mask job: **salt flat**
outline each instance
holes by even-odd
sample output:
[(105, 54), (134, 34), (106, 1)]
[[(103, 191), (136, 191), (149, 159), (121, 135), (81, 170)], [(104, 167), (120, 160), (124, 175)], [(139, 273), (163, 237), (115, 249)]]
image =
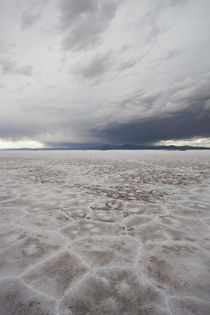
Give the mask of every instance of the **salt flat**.
[(21, 151), (0, 151), (0, 315), (93, 314), (199, 314), (210, 315), (210, 151)]

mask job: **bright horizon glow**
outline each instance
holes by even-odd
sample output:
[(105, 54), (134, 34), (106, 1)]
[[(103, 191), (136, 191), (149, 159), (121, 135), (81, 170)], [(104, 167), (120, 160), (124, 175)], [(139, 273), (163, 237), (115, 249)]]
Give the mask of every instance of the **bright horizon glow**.
[[(177, 146), (185, 146), (206, 147), (210, 147), (210, 137), (206, 137), (208, 138), (199, 138), (183, 139), (175, 140), (169, 139), (171, 140), (162, 140), (155, 143), (152, 145), (163, 146), (168, 146), (172, 145)], [(25, 139), (17, 141), (11, 141), (13, 140), (8, 141), (0, 138), (0, 149), (24, 149), (22, 148), (31, 149), (36, 149), (45, 148), (45, 144), (39, 141), (27, 139)]]
[(206, 137), (208, 138), (192, 138), (188, 139), (170, 140), (162, 140), (155, 143), (154, 145), (164, 145), (168, 146), (172, 145), (179, 146), (188, 146), (205, 147), (210, 147), (210, 137)]
[(0, 149), (17, 149), (26, 148), (30, 149), (30, 148), (34, 149), (39, 148), (44, 148), (44, 144), (38, 141), (25, 139), (26, 140), (13, 141), (9, 141), (1, 139), (0, 140)]

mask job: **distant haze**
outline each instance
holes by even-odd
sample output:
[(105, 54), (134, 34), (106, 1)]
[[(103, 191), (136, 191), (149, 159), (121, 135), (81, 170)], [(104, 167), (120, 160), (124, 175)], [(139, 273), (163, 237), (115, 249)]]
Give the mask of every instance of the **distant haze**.
[(61, 148), (63, 143), (156, 144), (170, 144), (210, 146), (210, 0), (45, 0), (1, 0), (0, 5), (0, 147), (39, 147), (59, 145)]

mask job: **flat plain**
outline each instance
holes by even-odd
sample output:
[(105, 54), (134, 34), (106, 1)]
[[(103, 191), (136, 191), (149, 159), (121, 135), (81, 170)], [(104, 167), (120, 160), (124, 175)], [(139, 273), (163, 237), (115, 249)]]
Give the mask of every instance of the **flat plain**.
[(210, 151), (14, 151), (0, 151), (0, 315), (42, 315), (97, 314), (192, 315), (210, 315)]

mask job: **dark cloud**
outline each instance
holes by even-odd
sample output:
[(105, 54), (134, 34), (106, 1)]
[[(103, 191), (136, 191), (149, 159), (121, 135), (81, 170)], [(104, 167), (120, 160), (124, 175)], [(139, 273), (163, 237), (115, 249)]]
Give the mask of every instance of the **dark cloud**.
[(134, 109), (138, 110), (139, 108), (149, 110), (147, 109), (152, 108), (154, 103), (158, 101), (159, 97), (162, 95), (162, 91), (160, 91), (148, 94), (145, 94), (145, 92), (141, 90), (140, 90), (138, 91), (137, 91), (132, 95), (131, 96), (124, 99), (120, 102), (119, 102), (118, 106), (120, 110), (126, 109), (127, 110), (131, 109), (136, 110)]
[(175, 114), (160, 118), (155, 118), (143, 120), (136, 120), (129, 122), (121, 124), (114, 124), (109, 126), (104, 130), (99, 131), (95, 130), (95, 135), (104, 142), (120, 144), (121, 143), (136, 143), (134, 144), (143, 143), (153, 143), (160, 140), (177, 139), (189, 138), (194, 137), (210, 137), (210, 110), (203, 111), (203, 108), (193, 109), (191, 108)]
[(113, 143), (144, 143), (153, 142), (161, 140), (175, 139), (195, 137), (210, 137), (210, 92), (209, 88), (210, 84), (210, 78), (208, 74), (201, 80), (192, 80), (180, 83), (170, 90), (153, 93), (145, 95), (143, 91), (140, 91), (134, 95), (125, 99), (118, 103), (119, 118), (123, 112), (130, 113), (133, 111), (132, 115), (125, 115), (124, 119), (120, 118), (118, 122), (108, 123), (105, 127), (96, 129), (92, 131), (95, 136), (108, 142)]
[[(206, 75), (201, 77), (184, 81), (179, 83), (169, 90), (162, 90), (151, 93), (146, 93), (142, 89), (129, 96), (117, 102), (102, 104), (102, 108), (107, 108), (109, 116), (99, 114), (97, 122), (97, 112), (84, 112), (81, 107), (68, 108), (67, 104), (61, 104), (60, 108), (56, 107), (56, 100), (52, 103), (39, 105), (42, 100), (37, 100), (33, 105), (33, 112), (28, 112), (29, 104), (22, 106), (22, 115), (29, 118), (28, 122), (24, 118), (24, 124), (16, 117), (11, 124), (1, 120), (0, 137), (7, 138), (20, 139), (25, 136), (33, 138), (42, 134), (53, 135), (54, 132), (64, 134), (68, 136), (75, 132), (75, 136), (90, 141), (119, 144), (122, 143), (150, 143), (163, 140), (179, 139), (197, 137), (210, 137), (210, 76)], [(118, 112), (109, 112), (109, 107), (113, 108)], [(43, 117), (39, 119), (31, 120), (32, 116), (37, 117)], [(54, 142), (58, 142), (57, 137)]]
[(15, 61), (8, 59), (0, 59), (0, 64), (3, 74), (19, 74), (27, 76), (31, 76), (33, 71), (33, 67), (30, 65), (23, 65), (19, 64)]
[(101, 35), (109, 25), (116, 13), (119, 6), (123, 1), (121, 0), (62, 0), (60, 6), (61, 11), (60, 20), (61, 28), (65, 35), (62, 43), (64, 50), (86, 50), (90, 48), (96, 44), (100, 39)]
[(87, 79), (94, 79), (99, 78), (105, 75), (110, 69), (113, 63), (113, 59), (114, 57), (112, 53), (110, 52), (108, 52), (104, 54), (98, 54), (93, 56), (89, 62), (85, 62), (87, 63), (81, 67), (81, 64), (78, 65), (74, 71), (74, 73), (75, 73)]
[(10, 120), (5, 121), (5, 120), (0, 119), (0, 138), (6, 140), (11, 140), (15, 141), (20, 140), (26, 137), (33, 138), (39, 135), (42, 131), (46, 131), (45, 126), (40, 123), (37, 121), (32, 121), (28, 122), (24, 119), (19, 119), (21, 120), (15, 119), (14, 121), (10, 119)]
[(139, 90), (133, 93), (129, 96), (120, 100), (117, 104), (120, 112), (123, 109), (127, 109), (130, 113), (134, 112), (134, 115), (138, 116), (139, 111), (141, 114), (141, 118), (148, 118), (148, 109), (149, 111), (149, 117), (157, 116), (164, 114), (176, 113), (182, 111), (187, 108), (203, 105), (210, 99), (210, 92), (209, 88), (210, 84), (210, 73), (205, 75), (193, 78), (189, 78), (184, 81), (180, 82), (169, 88), (156, 91), (152, 91), (146, 94), (144, 90)]
[(177, 139), (209, 135), (210, 83), (209, 33), (205, 30), (209, 28), (209, 15), (210, 3), (206, 0), (205, 5), (196, 0), (135, 0), (129, 1), (117, 0), (9, 0), (0, 2), (0, 87), (1, 91), (0, 138), (22, 138), (26, 137), (46, 142), (62, 143), (79, 142), (141, 143), (170, 139)]
[(116, 54), (110, 51), (103, 53), (98, 53), (91, 56), (90, 60), (85, 59), (85, 63), (80, 62), (70, 70), (69, 74), (75, 74), (80, 76), (86, 79), (95, 81), (93, 83), (97, 83), (101, 81), (101, 79), (105, 79), (106, 74), (119, 76), (119, 73), (130, 69), (134, 67), (138, 63), (138, 59), (132, 58), (123, 58), (120, 53)]
[[(170, 97), (168, 102), (168, 106), (166, 106), (166, 110), (170, 112), (176, 112), (180, 111), (184, 108), (195, 109), (200, 109), (201, 111), (201, 116), (202, 114), (202, 109), (206, 109), (206, 104), (210, 99), (210, 92), (209, 88), (210, 84), (210, 75), (208, 74), (209, 75), (204, 75), (203, 78), (198, 77), (193, 80), (188, 81), (184, 83), (180, 83), (177, 88), (176, 86), (172, 91), (173, 93)], [(197, 114), (199, 115), (199, 111)]]

